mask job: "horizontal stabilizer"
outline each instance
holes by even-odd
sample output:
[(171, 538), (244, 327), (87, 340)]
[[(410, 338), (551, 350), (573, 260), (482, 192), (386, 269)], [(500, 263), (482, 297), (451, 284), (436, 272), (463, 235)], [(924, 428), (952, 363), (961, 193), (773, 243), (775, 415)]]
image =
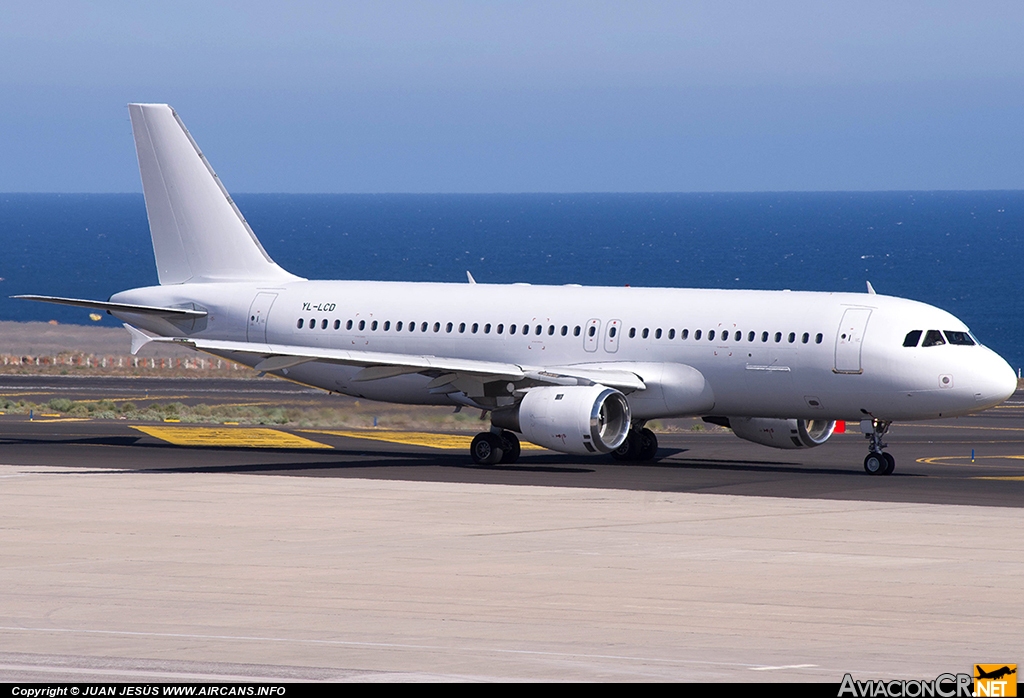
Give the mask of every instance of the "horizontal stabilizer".
[(17, 295), (10, 298), (28, 300), (95, 309), (105, 310), (109, 312), (126, 312), (188, 318), (198, 318), (207, 316), (207, 311), (190, 309), (161, 307), (90, 300), (36, 295)]

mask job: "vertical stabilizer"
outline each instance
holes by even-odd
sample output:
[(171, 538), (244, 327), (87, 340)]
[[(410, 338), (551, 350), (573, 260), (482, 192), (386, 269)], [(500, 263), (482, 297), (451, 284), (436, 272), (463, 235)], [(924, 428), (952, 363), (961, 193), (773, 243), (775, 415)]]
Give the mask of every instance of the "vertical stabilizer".
[(264, 281), (281, 283), (299, 279), (278, 266), (265, 251), (174, 110), (165, 104), (130, 104), (129, 106), (159, 280), (161, 285), (191, 282)]

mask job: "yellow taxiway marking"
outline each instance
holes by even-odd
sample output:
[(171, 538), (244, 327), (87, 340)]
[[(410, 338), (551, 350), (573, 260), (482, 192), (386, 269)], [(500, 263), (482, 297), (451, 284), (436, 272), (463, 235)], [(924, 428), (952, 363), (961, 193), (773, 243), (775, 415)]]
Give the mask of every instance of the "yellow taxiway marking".
[[(977, 456), (973, 461), (969, 456), (966, 455), (962, 456), (951, 456), (929, 457), (916, 459), (916, 462), (934, 465), (950, 465), (958, 467), (981, 467), (983, 464), (976, 462), (983, 460), (998, 460), (1002, 459), (1017, 460), (1024, 460), (1024, 455)], [(1024, 476), (978, 476), (970, 478), (971, 479), (1017, 481), (1024, 481)], [(991, 463), (985, 464), (991, 466)]]
[(63, 422), (67, 422), (90, 421), (90, 418), (83, 417), (81, 418), (49, 418), (41, 419), (37, 418), (30, 420), (33, 423), (46, 423)]
[[(306, 433), (314, 433), (360, 439), (364, 439), (450, 450), (460, 450), (469, 448), (474, 436), (413, 432), (377, 430), (370, 431), (324, 430), (300, 430)], [(520, 441), (521, 450), (544, 450), (543, 448), (528, 442)]]
[(917, 423), (915, 424), (909, 424), (906, 426), (912, 426), (916, 428), (954, 429), (978, 430), (983, 431), (1013, 431), (1017, 432), (1024, 431), (1024, 427), (996, 427), (982, 426), (960, 425), (950, 425), (928, 424)]
[(174, 427), (152, 426), (134, 426), (133, 428), (153, 437), (163, 440), (175, 445), (188, 446), (204, 446), (270, 448), (331, 449), (332, 446), (307, 439), (303, 437), (269, 428), (235, 428), (229, 429), (212, 427)]
[[(942, 465), (947, 464), (946, 462), (952, 461), (956, 465), (963, 465), (962, 461), (971, 461), (970, 455), (962, 455), (960, 456), (943, 456), (919, 458), (915, 461), (923, 464)], [(1024, 460), (1024, 455), (1014, 455), (1000, 455), (978, 456), (974, 458), (975, 461), (1008, 459), (1013, 460)]]

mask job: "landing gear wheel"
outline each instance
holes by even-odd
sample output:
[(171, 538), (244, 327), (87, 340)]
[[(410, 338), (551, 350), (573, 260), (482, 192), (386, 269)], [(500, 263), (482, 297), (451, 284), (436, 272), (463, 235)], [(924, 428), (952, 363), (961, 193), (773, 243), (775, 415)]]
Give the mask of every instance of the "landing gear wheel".
[(649, 461), (654, 459), (658, 450), (658, 441), (656, 435), (649, 428), (643, 428), (639, 433), (639, 446), (636, 460), (643, 461)]
[(503, 430), (500, 435), (502, 443), (502, 456), (499, 463), (506, 464), (511, 464), (516, 462), (520, 456), (521, 450), (520, 441), (515, 433), (507, 430)]
[(475, 464), (480, 465), (494, 465), (501, 461), (503, 456), (502, 441), (499, 436), (490, 432), (483, 432), (476, 435), (473, 440), (471, 446), (471, 456)]
[(633, 461), (637, 460), (640, 450), (641, 445), (639, 436), (634, 430), (630, 430), (622, 444), (616, 449), (610, 452), (613, 458), (620, 461)]
[(895, 458), (884, 451), (887, 445), (882, 439), (891, 426), (891, 422), (875, 418), (871, 422), (872, 431), (865, 434), (870, 441), (869, 453), (864, 462), (864, 470), (871, 475), (890, 475), (895, 469)]
[(883, 456), (886, 462), (886, 467), (883, 475), (890, 475), (893, 473), (895, 466), (895, 459), (892, 455), (887, 452), (883, 452)]
[(873, 452), (868, 454), (864, 461), (864, 470), (870, 475), (884, 475), (888, 465), (884, 453), (875, 453)]

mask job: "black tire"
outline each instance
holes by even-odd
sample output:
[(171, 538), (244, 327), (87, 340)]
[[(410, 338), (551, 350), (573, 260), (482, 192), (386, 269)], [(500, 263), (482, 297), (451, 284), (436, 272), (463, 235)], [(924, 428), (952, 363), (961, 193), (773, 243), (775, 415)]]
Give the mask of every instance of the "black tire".
[(500, 460), (501, 464), (511, 464), (517, 461), (521, 452), (521, 446), (518, 436), (513, 432), (505, 430), (501, 433), (500, 437), (502, 441), (502, 448), (503, 454)]
[(647, 428), (645, 428), (640, 431), (638, 442), (639, 441), (637, 460), (642, 461), (651, 461), (656, 457), (658, 449), (658, 440), (654, 432)]
[(864, 470), (870, 475), (884, 475), (887, 467), (887, 463), (883, 453), (869, 453), (864, 462)]
[(499, 463), (503, 457), (502, 441), (498, 436), (490, 432), (483, 432), (475, 436), (471, 445), (471, 456), (475, 464), (480, 465), (493, 465)]
[(636, 461), (640, 451), (640, 438), (636, 431), (630, 429), (626, 438), (618, 448), (611, 451), (612, 457), (617, 460), (626, 462), (631, 461)]
[(882, 454), (886, 462), (886, 467), (883, 475), (891, 475), (895, 468), (895, 458), (890, 454), (886, 452)]

